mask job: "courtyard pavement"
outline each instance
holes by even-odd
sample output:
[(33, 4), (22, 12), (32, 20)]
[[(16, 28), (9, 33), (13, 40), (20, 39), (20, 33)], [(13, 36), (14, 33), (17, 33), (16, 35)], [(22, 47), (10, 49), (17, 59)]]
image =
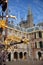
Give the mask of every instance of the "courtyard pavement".
[(27, 61), (19, 60), (15, 60), (17, 61), (11, 61), (6, 63), (6, 65), (43, 65), (43, 61), (29, 61), (25, 60)]

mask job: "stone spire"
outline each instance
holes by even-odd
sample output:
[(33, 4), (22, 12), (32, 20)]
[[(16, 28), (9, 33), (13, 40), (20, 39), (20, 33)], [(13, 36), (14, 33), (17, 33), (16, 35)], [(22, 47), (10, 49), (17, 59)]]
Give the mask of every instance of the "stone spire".
[(28, 9), (28, 15), (32, 15), (32, 11), (30, 7)]
[(27, 19), (28, 25), (29, 27), (33, 27), (33, 17), (31, 8), (29, 6), (28, 11)]

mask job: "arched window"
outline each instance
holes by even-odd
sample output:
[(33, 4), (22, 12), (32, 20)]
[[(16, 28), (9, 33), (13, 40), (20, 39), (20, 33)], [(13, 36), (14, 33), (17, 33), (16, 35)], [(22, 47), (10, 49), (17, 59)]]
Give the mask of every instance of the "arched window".
[(38, 53), (39, 61), (41, 57), (42, 56), (40, 50)]
[(28, 53), (24, 52), (24, 56), (28, 55), (26, 54)]
[(39, 43), (41, 49), (42, 47), (43, 49), (43, 44), (41, 40)]
[(39, 37), (42, 38), (42, 34), (39, 30)]
[(11, 51), (8, 55), (8, 61), (11, 61)]
[(27, 54), (28, 53), (24, 52), (24, 59), (27, 59)]
[(19, 54), (20, 59), (24, 58), (23, 57), (23, 53), (21, 51)]
[(18, 59), (18, 52), (14, 52), (14, 59)]

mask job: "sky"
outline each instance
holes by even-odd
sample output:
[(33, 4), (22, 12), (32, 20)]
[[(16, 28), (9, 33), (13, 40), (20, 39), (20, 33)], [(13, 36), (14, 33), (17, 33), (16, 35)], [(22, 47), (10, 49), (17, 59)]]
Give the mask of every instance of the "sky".
[(25, 20), (26, 20), (28, 12), (28, 8), (30, 7), (32, 11), (33, 17), (33, 22), (36, 24), (40, 22), (43, 22), (43, 0), (8, 0), (8, 13), (9, 15), (13, 15), (17, 17), (17, 20), (11, 19), (8, 20), (13, 20), (16, 26), (19, 22), (21, 22), (22, 17), (24, 21)]

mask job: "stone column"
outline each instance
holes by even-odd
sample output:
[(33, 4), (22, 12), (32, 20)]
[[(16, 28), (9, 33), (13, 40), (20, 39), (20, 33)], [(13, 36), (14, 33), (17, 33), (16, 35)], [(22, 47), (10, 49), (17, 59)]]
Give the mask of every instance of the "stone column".
[(36, 38), (39, 38), (39, 35), (37, 31), (36, 36)]
[(19, 55), (19, 51), (18, 54), (18, 60), (20, 60)]
[(37, 42), (37, 48), (40, 48), (39, 42)]
[(14, 54), (15, 53), (11, 52), (11, 61), (15, 60), (14, 59)]
[(24, 51), (23, 53), (23, 61), (24, 59)]
[(43, 31), (42, 33), (42, 39), (43, 37)]

